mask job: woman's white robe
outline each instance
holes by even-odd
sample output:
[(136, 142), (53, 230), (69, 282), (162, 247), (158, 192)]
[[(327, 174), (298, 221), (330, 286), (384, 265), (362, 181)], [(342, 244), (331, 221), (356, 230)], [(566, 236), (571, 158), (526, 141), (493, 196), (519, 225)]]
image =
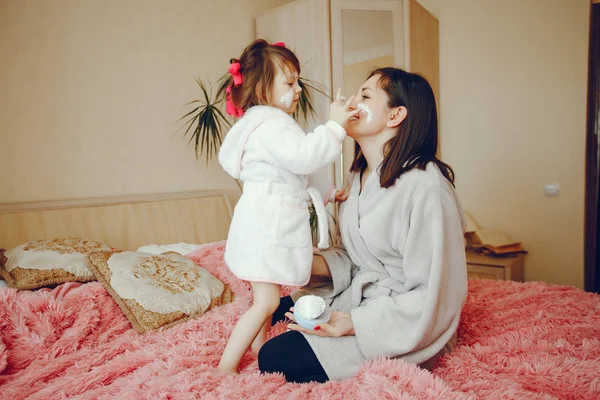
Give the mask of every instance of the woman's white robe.
[(433, 360), (453, 345), (461, 311), (467, 295), (467, 278), (463, 231), (465, 225), (462, 210), (452, 186), (443, 176), (435, 164), (431, 163), (424, 170), (412, 170), (402, 175), (391, 188), (380, 187), (378, 173), (374, 172), (368, 177), (361, 194), (359, 174), (352, 175), (350, 195), (341, 207), (339, 220), (342, 245), (333, 250), (320, 253), (325, 259), (333, 277), (329, 283), (312, 279), (306, 288), (309, 292), (328, 298), (333, 309), (351, 313), (356, 335), (337, 338), (324, 338), (309, 334), (305, 336), (330, 379), (337, 380), (351, 377), (358, 371), (363, 360), (372, 360), (379, 357), (400, 358), (418, 364)]

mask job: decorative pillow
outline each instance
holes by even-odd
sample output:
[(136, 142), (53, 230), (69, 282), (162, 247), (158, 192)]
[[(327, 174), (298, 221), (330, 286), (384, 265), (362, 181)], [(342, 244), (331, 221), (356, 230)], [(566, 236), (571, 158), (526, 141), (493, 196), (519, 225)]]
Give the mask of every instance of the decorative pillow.
[(120, 307), (138, 333), (162, 327), (167, 328), (202, 314), (215, 307), (230, 302), (233, 297), (232, 290), (206, 270), (198, 266), (192, 260), (175, 253), (157, 255), (148, 253), (126, 251), (121, 252), (103, 251), (90, 253), (86, 263)]
[(174, 252), (185, 256), (186, 255), (195, 252), (204, 247), (209, 246), (209, 244), (199, 244), (177, 243), (178, 244), (159, 245), (155, 244), (147, 245), (139, 247), (136, 251), (139, 252), (155, 254), (163, 254), (169, 252)]
[(85, 260), (89, 253), (100, 250), (111, 250), (110, 247), (100, 242), (76, 238), (68, 239), (40, 240), (29, 242), (4, 252), (4, 256), (0, 258), (0, 274), (10, 287), (18, 289), (36, 289), (46, 286), (60, 284), (71, 281), (86, 282), (95, 280), (93, 273), (87, 268)]

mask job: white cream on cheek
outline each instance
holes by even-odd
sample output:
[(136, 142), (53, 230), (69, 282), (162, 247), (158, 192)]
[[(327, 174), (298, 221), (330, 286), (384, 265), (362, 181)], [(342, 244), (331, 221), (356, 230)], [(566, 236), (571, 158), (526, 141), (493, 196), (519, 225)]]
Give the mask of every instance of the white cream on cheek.
[(294, 93), (292, 89), (291, 89), (283, 95), (280, 99), (280, 101), (288, 110), (291, 106), (293, 101)]
[(367, 114), (367, 118), (366, 122), (369, 123), (371, 122), (374, 115), (373, 111), (369, 108), (369, 106), (363, 103), (360, 103), (356, 105), (357, 109), (359, 109)]

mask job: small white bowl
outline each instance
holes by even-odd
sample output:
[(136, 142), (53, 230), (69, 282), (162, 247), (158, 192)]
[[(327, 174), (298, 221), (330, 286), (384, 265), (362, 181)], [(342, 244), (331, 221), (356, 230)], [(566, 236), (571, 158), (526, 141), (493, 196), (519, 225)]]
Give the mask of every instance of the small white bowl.
[[(322, 323), (326, 323), (330, 320), (331, 314), (331, 310), (329, 306), (323, 301), (325, 307), (323, 312), (315, 318), (310, 319), (305, 317), (298, 311), (298, 307), (294, 306), (294, 311), (293, 315), (295, 320), (298, 324), (306, 329), (312, 330), (318, 325)], [(299, 301), (295, 304), (298, 304), (304, 296), (297, 300)], [(317, 297), (316, 295), (312, 297)]]

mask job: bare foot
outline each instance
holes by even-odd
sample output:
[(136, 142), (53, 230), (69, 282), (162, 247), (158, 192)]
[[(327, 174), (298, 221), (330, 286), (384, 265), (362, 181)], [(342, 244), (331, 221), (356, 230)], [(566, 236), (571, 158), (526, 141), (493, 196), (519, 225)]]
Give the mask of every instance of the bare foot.
[(235, 364), (224, 362), (224, 360), (220, 360), (220, 361), (217, 368), (222, 372), (223, 372), (234, 375), (238, 375), (239, 373), (237, 364)]
[(218, 368), (221, 372), (225, 372), (232, 375), (239, 375), (239, 371), (237, 369), (227, 368), (220, 365), (219, 364)]

